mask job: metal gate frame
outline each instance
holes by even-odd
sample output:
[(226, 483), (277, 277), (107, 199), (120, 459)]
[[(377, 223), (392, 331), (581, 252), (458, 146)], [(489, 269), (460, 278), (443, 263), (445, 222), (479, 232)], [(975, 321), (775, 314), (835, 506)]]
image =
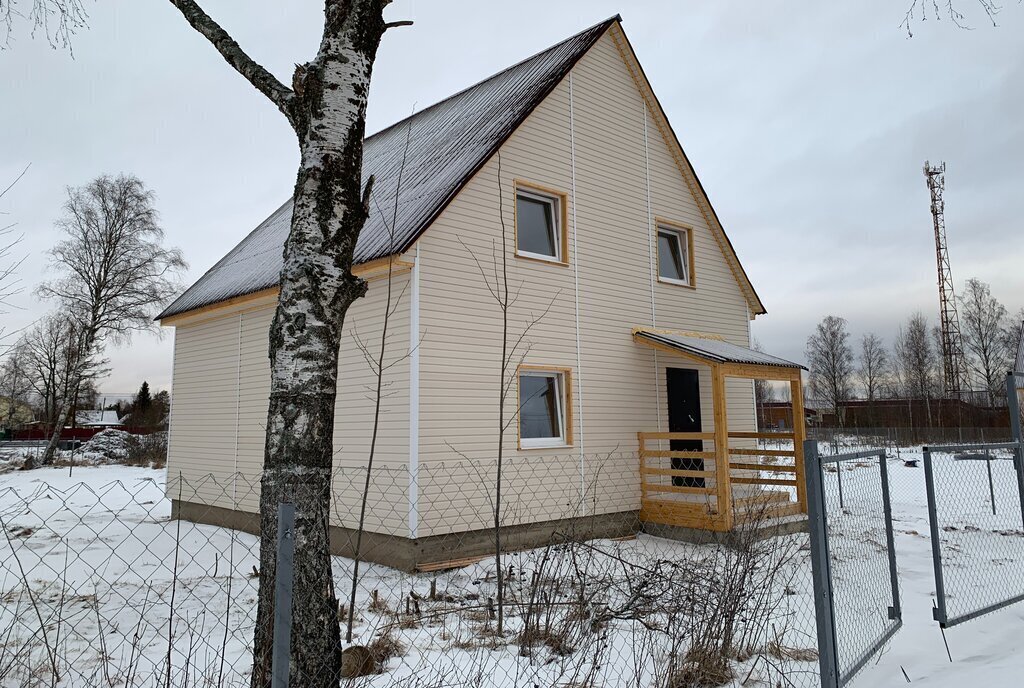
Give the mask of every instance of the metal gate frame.
[[(820, 672), (822, 688), (843, 688), (882, 648), (902, 627), (902, 611), (899, 596), (898, 577), (895, 553), (892, 514), (885, 449), (879, 449), (820, 457), (817, 441), (809, 440), (804, 443), (812, 574), (814, 588)], [(850, 669), (841, 673), (839, 667), (838, 644), (836, 635), (834, 593), (828, 534), (828, 521), (824, 492), (823, 471), (826, 464), (865, 459), (877, 457), (879, 464), (892, 601), (887, 616), (896, 623), (863, 651)]]
[(950, 618), (947, 610), (945, 584), (942, 562), (940, 531), (937, 515), (937, 502), (934, 479), (932, 452), (946, 452), (980, 450), (1009, 449), (1013, 451), (1013, 459), (1022, 514), (1022, 525), (1024, 525), (1024, 444), (1022, 440), (1020, 409), (1017, 391), (1017, 381), (1024, 373), (1010, 371), (1007, 375), (1006, 388), (1010, 425), (1014, 441), (1009, 443), (970, 445), (927, 446), (923, 448), (929, 524), (935, 582), (936, 606), (933, 610), (933, 617), (943, 629), (950, 628), (1011, 605), (1024, 601), (1024, 593), (978, 610)]

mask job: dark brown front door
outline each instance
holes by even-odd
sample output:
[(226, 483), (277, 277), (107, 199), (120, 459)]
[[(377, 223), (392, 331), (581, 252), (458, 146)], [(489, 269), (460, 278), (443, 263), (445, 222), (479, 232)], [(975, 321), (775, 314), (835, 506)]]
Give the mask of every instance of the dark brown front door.
[[(698, 371), (689, 369), (667, 368), (667, 381), (668, 423), (670, 432), (702, 432)], [(673, 458), (671, 463), (674, 470), (704, 470), (704, 459)], [(669, 448), (673, 451), (703, 451), (703, 440), (671, 440)], [(705, 487), (705, 478), (673, 476), (673, 486)]]

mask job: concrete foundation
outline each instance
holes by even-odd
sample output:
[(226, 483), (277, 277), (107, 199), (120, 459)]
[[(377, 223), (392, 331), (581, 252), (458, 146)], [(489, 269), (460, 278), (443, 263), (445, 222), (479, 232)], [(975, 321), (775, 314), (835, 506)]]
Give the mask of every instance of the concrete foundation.
[[(645, 522), (641, 526), (641, 531), (649, 535), (696, 544), (719, 544), (727, 546), (735, 546), (742, 531), (736, 530), (723, 532)], [(753, 533), (759, 540), (809, 531), (807, 515), (801, 514), (768, 520), (753, 527)]]
[[(494, 532), (490, 528), (472, 531), (455, 532), (415, 539), (389, 534), (364, 531), (360, 559), (407, 571), (442, 568), (445, 562), (492, 555), (494, 550)], [(570, 539), (580, 540), (627, 537), (636, 534), (641, 529), (637, 510), (607, 514), (510, 526), (501, 528), (502, 550), (509, 551), (531, 549)], [(172, 517), (192, 522), (229, 528), (258, 535), (260, 530), (258, 514), (184, 501), (172, 500)], [(357, 530), (331, 525), (330, 540), (332, 555), (353, 557)]]

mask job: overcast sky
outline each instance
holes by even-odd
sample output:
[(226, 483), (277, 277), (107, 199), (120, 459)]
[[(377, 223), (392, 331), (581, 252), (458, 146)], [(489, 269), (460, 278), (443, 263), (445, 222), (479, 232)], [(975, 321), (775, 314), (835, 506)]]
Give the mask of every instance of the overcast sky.
[[(1009, 1), (994, 28), (962, 0), (975, 31), (958, 30), (948, 21), (915, 23), (913, 39), (901, 28), (903, 1), (789, 3), (737, 1), (697, 2), (473, 2), (397, 0), (388, 11), (389, 19), (412, 18), (416, 25), (388, 32), (380, 49), (370, 100), (367, 131), (375, 131), (617, 12), (644, 67), (769, 313), (753, 325), (767, 351), (802, 361), (806, 336), (822, 315), (843, 315), (856, 335), (873, 329), (891, 343), (898, 324), (916, 309), (937, 317), (936, 275), (928, 196), (921, 169), (925, 159), (947, 161), (947, 225), (955, 282), (974, 276), (988, 282), (1012, 312), (1024, 305), (1024, 257), (1019, 206), (1024, 180), (1024, 6)], [(91, 8), (91, 27), (75, 37), (73, 57), (30, 38), (22, 25), (0, 60), (0, 181), (11, 180), (29, 163), (29, 172), (0, 204), (25, 235), (20, 310), (1, 316), (9, 328), (27, 325), (49, 307), (30, 294), (47, 270), (46, 250), (59, 238), (53, 227), (67, 185), (82, 185), (101, 173), (137, 174), (156, 192), (168, 243), (181, 247), (192, 267), (186, 279), (190, 284), (290, 195), (299, 158), (294, 138), (282, 115), (228, 66), (165, 0), (98, 0)], [(294, 64), (311, 58), (318, 43), (323, 4), (314, 0), (204, 0), (203, 5), (256, 59), (289, 84)], [(109, 350), (113, 372), (100, 388), (110, 394), (132, 392), (146, 378), (154, 388), (167, 388), (171, 379), (171, 338), (139, 335), (130, 347)]]

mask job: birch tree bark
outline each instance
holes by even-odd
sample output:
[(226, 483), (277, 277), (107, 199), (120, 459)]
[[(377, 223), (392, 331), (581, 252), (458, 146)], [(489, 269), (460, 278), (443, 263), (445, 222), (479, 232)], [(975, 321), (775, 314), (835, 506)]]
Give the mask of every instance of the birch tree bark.
[(227, 33), (192, 0), (171, 0), (189, 23), (215, 46), (226, 61), (278, 107), (296, 132), (301, 159), (294, 191), (291, 229), (285, 244), (279, 300), (270, 335), (271, 383), (261, 495), (260, 586), (254, 648), (253, 688), (270, 686), (278, 503), (286, 499), (296, 505), (293, 610), (290, 659), (290, 686), (338, 686), (340, 670), (340, 627), (329, 553), (329, 523), (334, 415), (341, 331), (348, 306), (366, 292), (365, 283), (351, 273), (353, 253), (367, 213), (373, 178), (362, 189), (361, 178), (366, 105), (372, 69), (381, 37), (388, 27), (382, 13), (390, 0), (326, 0), (324, 29), (319, 49), (314, 59), (296, 68), (290, 89), (250, 58)]

